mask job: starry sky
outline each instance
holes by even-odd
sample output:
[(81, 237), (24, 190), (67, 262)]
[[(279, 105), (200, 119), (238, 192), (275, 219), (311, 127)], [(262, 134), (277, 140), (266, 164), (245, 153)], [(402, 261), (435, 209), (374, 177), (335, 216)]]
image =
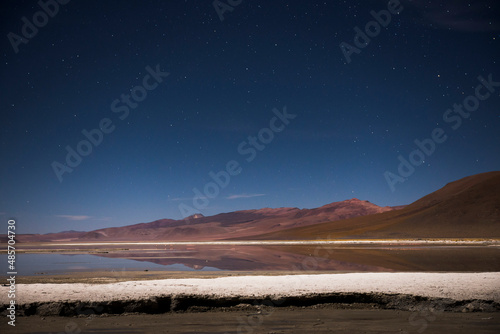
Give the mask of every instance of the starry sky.
[[(228, 1), (196, 0), (148, 1), (46, 0), (38, 1), (7, 0), (1, 2), (2, 55), (0, 85), (0, 220), (16, 218), (19, 233), (43, 233), (127, 225), (164, 218), (179, 219), (196, 211), (208, 216), (222, 212), (267, 207), (289, 207), (310, 208), (355, 197), (382, 206), (408, 204), (454, 180), (473, 174), (500, 169), (500, 26), (497, 1), (432, 1), (310, 1), (258, 0)], [(419, 154), (416, 140), (424, 145)]]

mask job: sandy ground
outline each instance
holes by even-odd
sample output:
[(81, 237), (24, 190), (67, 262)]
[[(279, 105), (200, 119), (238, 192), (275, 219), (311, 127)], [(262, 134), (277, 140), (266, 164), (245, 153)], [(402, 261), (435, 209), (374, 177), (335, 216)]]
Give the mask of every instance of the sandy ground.
[[(93, 301), (98, 302), (114, 300), (143, 299), (163, 295), (193, 295), (222, 297), (233, 296), (257, 297), (264, 296), (296, 296), (320, 293), (343, 292), (406, 294), (429, 297), (446, 298), (457, 300), (479, 299), (500, 302), (500, 272), (491, 272), (487, 273), (358, 273), (311, 275), (255, 276), (221, 277), (210, 279), (174, 279), (133, 281), (104, 284), (85, 284), (81, 283), (65, 284), (16, 284), (16, 303), (21, 304), (37, 302), (70, 301)], [(8, 287), (3, 285), (0, 289), (0, 304), (7, 304)]]
[(263, 309), (260, 313), (254, 310), (250, 311), (189, 313), (172, 313), (157, 315), (127, 315), (71, 318), (63, 317), (42, 317), (34, 316), (19, 318), (15, 328), (6, 326), (5, 322), (0, 323), (0, 332), (7, 334), (22, 333), (182, 333), (259, 334), (264, 333), (282, 334), (286, 333), (301, 334), (307, 333), (374, 334), (386, 333), (409, 334), (441, 334), (446, 333), (457, 334), (496, 334), (500, 332), (500, 313), (455, 313), (409, 312), (405, 311), (360, 309), (342, 310), (325, 307), (315, 309), (309, 308)]

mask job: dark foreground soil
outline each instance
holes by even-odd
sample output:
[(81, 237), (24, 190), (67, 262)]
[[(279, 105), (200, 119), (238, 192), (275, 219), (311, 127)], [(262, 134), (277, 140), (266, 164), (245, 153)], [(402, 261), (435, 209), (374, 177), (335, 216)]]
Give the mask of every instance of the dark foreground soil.
[(474, 312), (470, 313), (450, 312), (439, 312), (430, 310), (410, 311), (371, 309), (339, 309), (332, 305), (323, 305), (319, 307), (296, 307), (276, 308), (248, 306), (247, 308), (199, 312), (164, 313), (159, 315), (143, 314), (133, 314), (68, 317), (43, 317), (39, 316), (19, 317), (16, 322), (16, 327), (7, 326), (5, 318), (0, 325), (0, 333), (173, 333), (294, 333), (397, 333), (401, 334), (416, 333), (434, 334), (451, 333), (475, 334), (490, 333), (500, 333), (500, 312)]

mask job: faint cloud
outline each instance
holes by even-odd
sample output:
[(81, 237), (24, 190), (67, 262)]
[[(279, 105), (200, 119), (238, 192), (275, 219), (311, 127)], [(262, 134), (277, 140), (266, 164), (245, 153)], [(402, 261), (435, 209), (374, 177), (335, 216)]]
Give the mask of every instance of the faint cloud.
[(82, 215), (56, 215), (56, 217), (61, 218), (63, 218), (72, 221), (79, 221), (88, 220), (94, 217), (90, 216)]
[(111, 221), (112, 219), (112, 217), (98, 217), (83, 215), (55, 215), (55, 217), (66, 219), (72, 221), (82, 221), (86, 220), (101, 221)]
[(265, 194), (235, 194), (237, 195), (232, 195), (225, 198), (227, 199), (231, 199), (248, 198), (257, 197), (261, 196), (265, 196)]

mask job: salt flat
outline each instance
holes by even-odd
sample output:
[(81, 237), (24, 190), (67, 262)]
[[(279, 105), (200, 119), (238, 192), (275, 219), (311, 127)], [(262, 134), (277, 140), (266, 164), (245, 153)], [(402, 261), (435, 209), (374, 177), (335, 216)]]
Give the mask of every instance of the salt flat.
[[(207, 279), (171, 279), (123, 282), (106, 284), (63, 283), (59, 284), (17, 284), (16, 299), (19, 305), (37, 302), (73, 301), (99, 301), (142, 299), (162, 295), (193, 295), (223, 297), (233, 296), (258, 297), (271, 295), (276, 297), (299, 296), (320, 293), (346, 292), (404, 294), (460, 300), (479, 299), (500, 302), (500, 272), (468, 273), (418, 273), (360, 273), (301, 275), (223, 277)], [(0, 291), (0, 304), (7, 304), (7, 287), (1, 286)]]

